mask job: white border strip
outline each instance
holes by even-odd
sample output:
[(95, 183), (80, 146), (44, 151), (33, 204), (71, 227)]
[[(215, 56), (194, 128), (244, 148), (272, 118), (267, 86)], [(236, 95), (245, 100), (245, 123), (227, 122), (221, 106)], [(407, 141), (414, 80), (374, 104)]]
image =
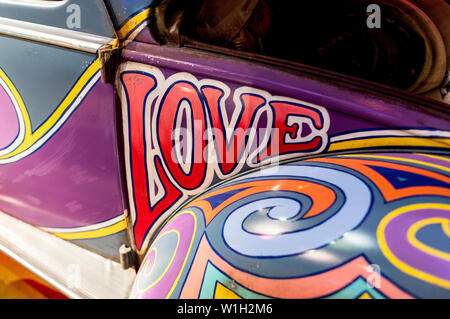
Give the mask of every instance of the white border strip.
[(74, 228), (51, 228), (41, 227), (39, 228), (47, 232), (54, 233), (77, 233), (82, 232), (99, 230), (116, 224), (125, 220), (127, 216), (125, 213), (121, 215), (103, 222), (86, 226)]
[(128, 298), (132, 286), (136, 276), (135, 269), (123, 270), (121, 265), (94, 253), (47, 233), (8, 215), (0, 211), (0, 250), (7, 254), (66, 295), (71, 298), (84, 298), (119, 299)]
[(71, 105), (64, 111), (64, 115), (60, 117), (52, 127), (52, 128), (45, 133), (40, 139), (33, 144), (27, 149), (20, 153), (9, 158), (0, 159), (0, 165), (12, 163), (17, 161), (33, 153), (49, 140), (63, 125), (77, 108), (96, 83), (100, 80), (101, 76), (101, 72), (97, 71), (87, 82), (85, 86), (82, 90), (73, 101)]

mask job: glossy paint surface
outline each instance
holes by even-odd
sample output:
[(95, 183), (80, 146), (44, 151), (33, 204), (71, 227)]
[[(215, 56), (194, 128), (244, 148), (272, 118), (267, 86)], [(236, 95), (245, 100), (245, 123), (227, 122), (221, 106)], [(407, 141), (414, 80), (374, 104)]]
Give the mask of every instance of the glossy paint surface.
[(412, 104), (360, 90), (351, 89), (311, 77), (296, 75), (245, 61), (190, 51), (135, 43), (123, 52), (123, 57), (143, 63), (127, 62), (121, 66), (116, 84), (119, 88), (124, 122), (125, 151), (131, 215), (136, 248), (143, 253), (153, 232), (179, 205), (216, 183), (252, 168), (279, 161), (322, 153), (363, 149), (412, 149), (447, 152), (450, 146), (447, 115), (433, 109), (420, 111)]
[[(3, 71), (7, 76), (18, 92), (23, 103), (26, 107), (26, 111), (30, 121), (30, 129), (34, 134), (48, 120), (63, 103), (69, 92), (73, 91), (74, 86), (84, 74), (88, 74), (90, 68), (95, 60), (95, 55), (37, 43), (27, 42), (20, 39), (16, 39), (4, 37), (0, 37), (0, 43), (5, 46), (0, 57), (0, 64)], [(17, 52), (21, 52), (27, 58), (19, 62), (17, 60)], [(42, 94), (42, 92), (48, 92), (48, 94)]]
[(161, 229), (144, 260), (133, 289), (132, 298), (375, 298), (448, 298), (450, 294), (450, 267), (448, 258), (450, 243), (450, 158), (446, 156), (432, 156), (424, 154), (365, 153), (359, 154), (321, 157), (260, 170), (224, 184), (200, 196), (188, 204)]
[(119, 181), (114, 121), (115, 121), (112, 86), (97, 82), (81, 104), (64, 125), (51, 139), (32, 154), (17, 162), (0, 166), (0, 209), (36, 226), (56, 228), (79, 227), (99, 223), (118, 216), (124, 212)]
[[(4, 48), (0, 54), (0, 112), (2, 124), (0, 146), (0, 210), (12, 216), (109, 257), (117, 259), (119, 246), (127, 241), (125, 213), (120, 173), (116, 121), (114, 87), (110, 84), (104, 84), (100, 79), (101, 64), (97, 53), (88, 53), (42, 42), (40, 38), (25, 40), (19, 36), (0, 36), (0, 43)], [(36, 23), (43, 26), (57, 27), (63, 35), (66, 29), (71, 29), (67, 35), (79, 36), (86, 41), (103, 40), (93, 45), (107, 45), (115, 36), (114, 29), (103, 1), (82, 2), (74, 1), (62, 1), (57, 3), (27, 4), (15, 2), (2, 3), (0, 11), (3, 18), (16, 19), (25, 26), (29, 23)], [(81, 28), (71, 27), (66, 21), (76, 8), (80, 8)], [(48, 34), (49, 38), (60, 34)]]
[[(107, 1), (118, 39), (128, 43), (121, 56), (126, 62), (120, 68), (115, 85), (121, 97), (124, 134), (128, 193), (135, 248), (141, 253), (146, 252), (150, 238), (174, 211), (194, 196), (217, 183), (253, 168), (278, 161), (330, 152), (378, 148), (446, 152), (449, 148), (448, 114), (436, 107), (428, 109), (417, 103), (364, 90), (356, 86), (342, 84), (339, 77), (318, 76), (313, 73), (295, 73), (235, 58), (187, 49), (158, 45), (147, 28), (150, 2), (118, 0)], [(0, 59), (0, 67), (5, 69), (3, 89), (13, 92), (11, 102), (3, 95), (4, 113), (13, 118), (10, 104), (15, 102), (18, 120), (13, 120), (3, 143), (20, 143), (0, 152), (0, 183), (2, 198), (0, 209), (55, 233), (65, 232), (65, 238), (80, 240), (105, 237), (104, 228), (108, 229), (107, 235), (120, 234), (127, 227), (122, 214), (127, 205), (123, 203), (120, 182), (117, 148), (113, 88), (99, 81), (100, 60), (95, 56), (40, 45), (19, 43), (29, 59), (24, 63), (16, 63), (10, 50)], [(102, 3), (95, 1), (88, 16), (94, 23), (81, 31), (110, 37), (113, 29)], [(79, 1), (66, 1), (55, 8), (25, 8), (29, 22), (42, 23), (43, 18), (66, 9), (66, 5)], [(12, 4), (7, 4), (5, 16), (14, 18)], [(203, 136), (209, 129), (218, 129), (218, 136)], [(52, 19), (49, 24), (61, 27), (65, 22)], [(181, 130), (189, 133), (186, 139), (175, 135)], [(67, 229), (71, 230), (83, 236), (67, 235)], [(210, 152), (205, 160), (201, 155), (206, 149)], [(103, 10), (94, 20), (90, 14)], [(20, 132), (20, 124), (23, 117), (23, 140)], [(40, 82), (36, 75), (49, 80)], [(50, 52), (57, 58), (53, 64)], [(245, 136), (256, 129), (256, 135)]]

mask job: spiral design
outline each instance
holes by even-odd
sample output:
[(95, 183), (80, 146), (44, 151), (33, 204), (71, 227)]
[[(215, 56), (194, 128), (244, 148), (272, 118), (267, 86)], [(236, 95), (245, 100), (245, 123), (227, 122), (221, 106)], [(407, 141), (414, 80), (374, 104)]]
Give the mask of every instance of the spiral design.
[[(287, 166), (278, 168), (277, 174), (271, 174), (272, 178), (280, 177), (285, 178), (309, 179), (320, 185), (332, 185), (337, 199), (334, 204), (324, 211), (307, 218), (309, 212), (314, 208), (314, 202), (309, 201), (300, 187), (297, 191), (301, 196), (294, 199), (291, 192), (266, 192), (261, 199), (240, 205), (231, 211), (226, 219), (223, 229), (223, 237), (228, 247), (240, 254), (252, 257), (278, 257), (299, 254), (328, 244), (359, 225), (364, 219), (370, 207), (372, 195), (370, 190), (364, 182), (355, 176), (339, 170), (323, 167), (301, 166)], [(247, 179), (257, 176), (261, 177), (261, 175), (250, 175)]]
[[(186, 298), (212, 298), (224, 293), (245, 298), (265, 297), (282, 298), (448, 298), (450, 289), (450, 217), (448, 167), (449, 157), (420, 154), (358, 154), (319, 158), (264, 170), (232, 180), (201, 195), (189, 203), (180, 214), (195, 212), (199, 222), (192, 249), (180, 272), (178, 281), (172, 277), (162, 289), (167, 289), (159, 296), (164, 297), (176, 285), (171, 296)], [(153, 289), (170, 275), (181, 247), (182, 232), (177, 235), (168, 227), (162, 233), (147, 256), (147, 263), (137, 276), (148, 279), (138, 279), (142, 285), (138, 287), (154, 294)]]
[(185, 211), (174, 217), (163, 229), (160, 234), (152, 245), (143, 262), (142, 268), (133, 288), (133, 298), (138, 298), (161, 299), (170, 297), (178, 281), (191, 248), (196, 229), (196, 219), (195, 214), (189, 211)]

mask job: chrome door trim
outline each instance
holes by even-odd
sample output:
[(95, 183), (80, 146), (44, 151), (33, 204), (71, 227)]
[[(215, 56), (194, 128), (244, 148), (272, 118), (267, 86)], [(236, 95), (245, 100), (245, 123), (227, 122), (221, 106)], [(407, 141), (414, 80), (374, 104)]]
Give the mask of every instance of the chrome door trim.
[(68, 29), (65, 29), (28, 22), (12, 19), (0, 17), (0, 35), (5, 35), (11, 37), (33, 41), (57, 46), (96, 54), (100, 48), (114, 40), (114, 39)]

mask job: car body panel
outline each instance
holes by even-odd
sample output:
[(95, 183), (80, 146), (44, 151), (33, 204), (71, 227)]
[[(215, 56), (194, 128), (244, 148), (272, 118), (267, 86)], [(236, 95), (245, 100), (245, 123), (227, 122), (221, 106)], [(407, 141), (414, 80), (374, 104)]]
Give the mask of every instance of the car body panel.
[(448, 249), (448, 223), (450, 214), (449, 183), (450, 157), (419, 154), (391, 153), (360, 153), (349, 155), (325, 156), (262, 169), (225, 183), (197, 197), (170, 218), (153, 242), (138, 274), (132, 293), (132, 298), (248, 298), (252, 299), (281, 298), (293, 299), (302, 298), (368, 298), (372, 299), (446, 298), (450, 297)]
[[(166, 43), (155, 30), (154, 1), (134, 0), (67, 0), (51, 2), (0, 0), (0, 100), (0, 227), (5, 236), (0, 236), (0, 249), (33, 269), (69, 297), (196, 298), (417, 298), (450, 297), (448, 267), (450, 138), (448, 105), (401, 90), (325, 70), (246, 53), (189, 43)], [(65, 280), (77, 264), (89, 279), (74, 287)], [(80, 7), (83, 20), (79, 27), (70, 27), (67, 19)], [(130, 245), (132, 249), (125, 256), (118, 248)], [(44, 246), (55, 248), (38, 252)]]
[[(216, 183), (252, 168), (276, 162), (324, 153), (356, 151), (363, 149), (427, 150), (433, 152), (447, 151), (450, 146), (447, 115), (439, 109), (430, 109), (417, 115), (418, 104), (380, 94), (318, 76), (268, 67), (259, 63), (225, 57), (196, 50), (132, 42), (123, 50), (122, 57), (129, 61), (120, 66), (116, 83), (121, 99), (124, 124), (125, 157), (131, 217), (135, 245), (138, 251), (145, 251), (155, 231), (163, 221), (185, 201)], [(188, 103), (192, 111), (185, 111)], [(227, 150), (221, 149), (227, 143)]]
[[(90, 13), (81, 16), (87, 21), (80, 30), (69, 30), (65, 20), (58, 21), (70, 14), (69, 6), (79, 4), (75, 1), (65, 1), (52, 8), (19, 4), (2, 4), (2, 18), (10, 19), (20, 12), (22, 21), (16, 21), (11, 26), (2, 20), (2, 30), (12, 26), (11, 32), (17, 32), (17, 37), (8, 34), (0, 36), (0, 44), (4, 49), (0, 58), (1, 103), (10, 107), (1, 109), (0, 124), (14, 133), (2, 136), (0, 155), (0, 210), (63, 238), (73, 240), (103, 255), (118, 260), (118, 247), (128, 241), (125, 207), (121, 182), (115, 108), (116, 104), (113, 85), (101, 82), (101, 64), (97, 50), (110, 44), (115, 38), (114, 30), (102, 1), (94, 1), (82, 8)], [(59, 35), (73, 39), (73, 48), (66, 47)], [(33, 35), (34, 30), (43, 36), (29, 42), (28, 34)], [(77, 45), (84, 42), (93, 44), (89, 53), (84, 45)], [(23, 58), (17, 58), (17, 52), (23, 53)], [(100, 239), (110, 235), (109, 241)]]

